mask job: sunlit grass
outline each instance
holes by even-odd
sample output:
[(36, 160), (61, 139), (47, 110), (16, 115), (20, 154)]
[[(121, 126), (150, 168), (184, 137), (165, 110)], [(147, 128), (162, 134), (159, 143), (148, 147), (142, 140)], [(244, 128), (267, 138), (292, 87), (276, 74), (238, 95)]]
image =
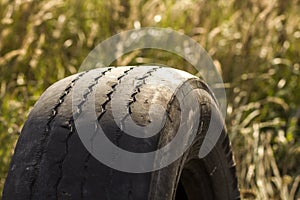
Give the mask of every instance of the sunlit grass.
[[(2, 190), (13, 148), (29, 111), (42, 92), (51, 84), (64, 77), (75, 73), (90, 50), (103, 40), (121, 31), (145, 26), (168, 27), (185, 33), (197, 41), (207, 50), (221, 70), (227, 89), (228, 105), (226, 121), (235, 152), (241, 191), (244, 198), (255, 199), (295, 199), (300, 198), (299, 186), (300, 176), (300, 75), (300, 0), (275, 1), (259, 0), (244, 1), (234, 0), (207, 1), (203, 0), (138, 0), (122, 1), (118, 0), (106, 1), (61, 1), (57, 0), (41, 1), (0, 0), (0, 82), (0, 102), (1, 106), (0, 121), (0, 190)], [(114, 64), (137, 64), (151, 62), (158, 62), (194, 73), (193, 69), (183, 60), (162, 52), (149, 51), (137, 51), (122, 57)]]

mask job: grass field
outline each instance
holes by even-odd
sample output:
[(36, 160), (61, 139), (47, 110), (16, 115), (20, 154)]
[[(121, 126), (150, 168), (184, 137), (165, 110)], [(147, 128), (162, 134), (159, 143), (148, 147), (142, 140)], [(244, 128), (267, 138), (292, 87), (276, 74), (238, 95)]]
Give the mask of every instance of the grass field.
[[(91, 0), (87, 1), (33, 0), (0, 0), (0, 132), (0, 191), (2, 191), (13, 149), (27, 115), (37, 99), (49, 85), (69, 75), (76, 73), (83, 60), (92, 49), (103, 40), (121, 31), (142, 27), (168, 27), (184, 33), (197, 41), (206, 49), (221, 73), (225, 83), (228, 104), (226, 121), (236, 158), (240, 188), (244, 199), (282, 199), (287, 200), (300, 199), (300, 58), (300, 0), (251, 0), (247, 1), (231, 0), (210, 1), (206, 0), (133, 0), (124, 1), (118, 0), (105, 1)], [(142, 64), (152, 62), (163, 64), (195, 73), (186, 61), (168, 53), (146, 50), (132, 52), (115, 61), (114, 65)]]

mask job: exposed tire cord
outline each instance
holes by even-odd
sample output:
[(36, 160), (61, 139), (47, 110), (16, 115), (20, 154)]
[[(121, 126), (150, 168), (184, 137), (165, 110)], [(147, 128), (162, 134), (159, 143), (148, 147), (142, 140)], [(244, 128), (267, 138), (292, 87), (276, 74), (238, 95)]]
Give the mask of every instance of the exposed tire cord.
[[(197, 157), (202, 142), (208, 128), (210, 117), (213, 112), (220, 116), (219, 123), (223, 123), (212, 94), (206, 84), (196, 77), (189, 76), (182, 85), (178, 87), (174, 93), (159, 85), (169, 76), (164, 77), (160, 74), (173, 70), (154, 66), (142, 66), (138, 67), (115, 67), (96, 69), (68, 77), (54, 84), (45, 91), (33, 108), (23, 128), (11, 162), (3, 193), (3, 200), (34, 199), (78, 199), (129, 200), (167, 200), (180, 199), (180, 195), (192, 199), (239, 199), (239, 193), (234, 161), (228, 136), (225, 127), (214, 149), (203, 160)], [(172, 140), (180, 123), (180, 107), (175, 93), (184, 91), (185, 84), (189, 84), (198, 92), (201, 115), (199, 132), (193, 144), (182, 157), (167, 167), (154, 172), (134, 174), (117, 171), (106, 166), (93, 157), (86, 149), (80, 139), (73, 121), (80, 115), (88, 99), (94, 97), (96, 101), (95, 107), (99, 124), (109, 139), (116, 145), (126, 150), (139, 153), (153, 151), (162, 147)], [(146, 126), (150, 123), (149, 110), (152, 104), (160, 104), (166, 109), (167, 117), (165, 126), (157, 135), (147, 138), (137, 138), (123, 132), (113, 120), (111, 101), (119, 91), (126, 89), (131, 94), (129, 99), (114, 99), (118, 102), (126, 102), (128, 113), (123, 120), (130, 116), (138, 126)], [(75, 86), (85, 93), (80, 97), (74, 116), (72, 110), (72, 94)], [(95, 78), (82, 84), (75, 85), (88, 74), (93, 74)], [(181, 191), (176, 193), (178, 183)], [(132, 80), (134, 84), (125, 84)], [(186, 194), (180, 194), (184, 190)]]

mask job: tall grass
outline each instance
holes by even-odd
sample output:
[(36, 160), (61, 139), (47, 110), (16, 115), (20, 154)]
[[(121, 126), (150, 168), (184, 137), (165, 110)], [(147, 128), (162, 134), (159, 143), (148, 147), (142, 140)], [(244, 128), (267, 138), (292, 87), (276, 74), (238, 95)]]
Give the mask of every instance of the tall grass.
[[(248, 1), (230, 0), (211, 1), (203, 0), (135, 0), (123, 1), (119, 0), (103, 1), (92, 0), (88, 1), (54, 0), (45, 1), (23, 0), (0, 0), (0, 98), (0, 191), (2, 189), (15, 143), (28, 113), (39, 96), (50, 84), (68, 75), (75, 73), (88, 52), (100, 42), (120, 31), (147, 26), (168, 27), (185, 33), (200, 43), (209, 53), (222, 74), (226, 87), (228, 105), (226, 121), (235, 152), (240, 186), (244, 199), (300, 199), (299, 183), (300, 179), (300, 57), (300, 0), (252, 0)], [(117, 60), (114, 64), (122, 65), (158, 62), (195, 73), (190, 65), (180, 58), (162, 51), (145, 50), (130, 53)]]

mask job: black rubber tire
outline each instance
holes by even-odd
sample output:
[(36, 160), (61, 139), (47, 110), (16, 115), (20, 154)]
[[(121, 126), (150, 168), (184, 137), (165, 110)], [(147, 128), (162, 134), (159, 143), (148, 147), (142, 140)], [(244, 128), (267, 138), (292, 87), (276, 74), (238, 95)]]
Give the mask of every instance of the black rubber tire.
[[(36, 199), (83, 199), (118, 200), (182, 200), (187, 199), (191, 200), (206, 199), (228, 200), (240, 198), (237, 182), (236, 171), (231, 149), (230, 142), (217, 107), (207, 86), (198, 77), (188, 77), (174, 94), (159, 87), (150, 87), (148, 82), (162, 81), (163, 76), (157, 76), (162, 70), (171, 71), (175, 69), (152, 66), (132, 67), (102, 68), (80, 73), (66, 78), (54, 84), (45, 91), (36, 104), (28, 117), (18, 141), (10, 166), (3, 193), (3, 200)], [(72, 113), (72, 91), (77, 82), (88, 73), (98, 73), (97, 77), (92, 84), (87, 87), (82, 85), (82, 90), (88, 90), (82, 101), (92, 95), (96, 96), (96, 110), (99, 122), (104, 129), (108, 138), (117, 145), (128, 150), (138, 152), (148, 152), (159, 148), (167, 143), (173, 136), (179, 124), (180, 106), (174, 97), (187, 83), (198, 91), (201, 116), (200, 121), (202, 125), (192, 146), (177, 160), (167, 167), (153, 172), (143, 173), (128, 173), (115, 170), (101, 163), (90, 154), (82, 143), (75, 128)], [(164, 128), (156, 135), (150, 138), (140, 139), (127, 135), (121, 131), (112, 119), (111, 104), (112, 94), (122, 87), (131, 87), (123, 84), (124, 80), (142, 80), (142, 83), (127, 89), (134, 89), (128, 104), (132, 118), (140, 127), (149, 124), (149, 106), (156, 102), (166, 107), (168, 115)], [(210, 120), (210, 116), (214, 112), (219, 116), (218, 123), (222, 124), (223, 130), (213, 150), (203, 159), (198, 159), (198, 153)], [(98, 90), (93, 90), (94, 85), (99, 85)]]

